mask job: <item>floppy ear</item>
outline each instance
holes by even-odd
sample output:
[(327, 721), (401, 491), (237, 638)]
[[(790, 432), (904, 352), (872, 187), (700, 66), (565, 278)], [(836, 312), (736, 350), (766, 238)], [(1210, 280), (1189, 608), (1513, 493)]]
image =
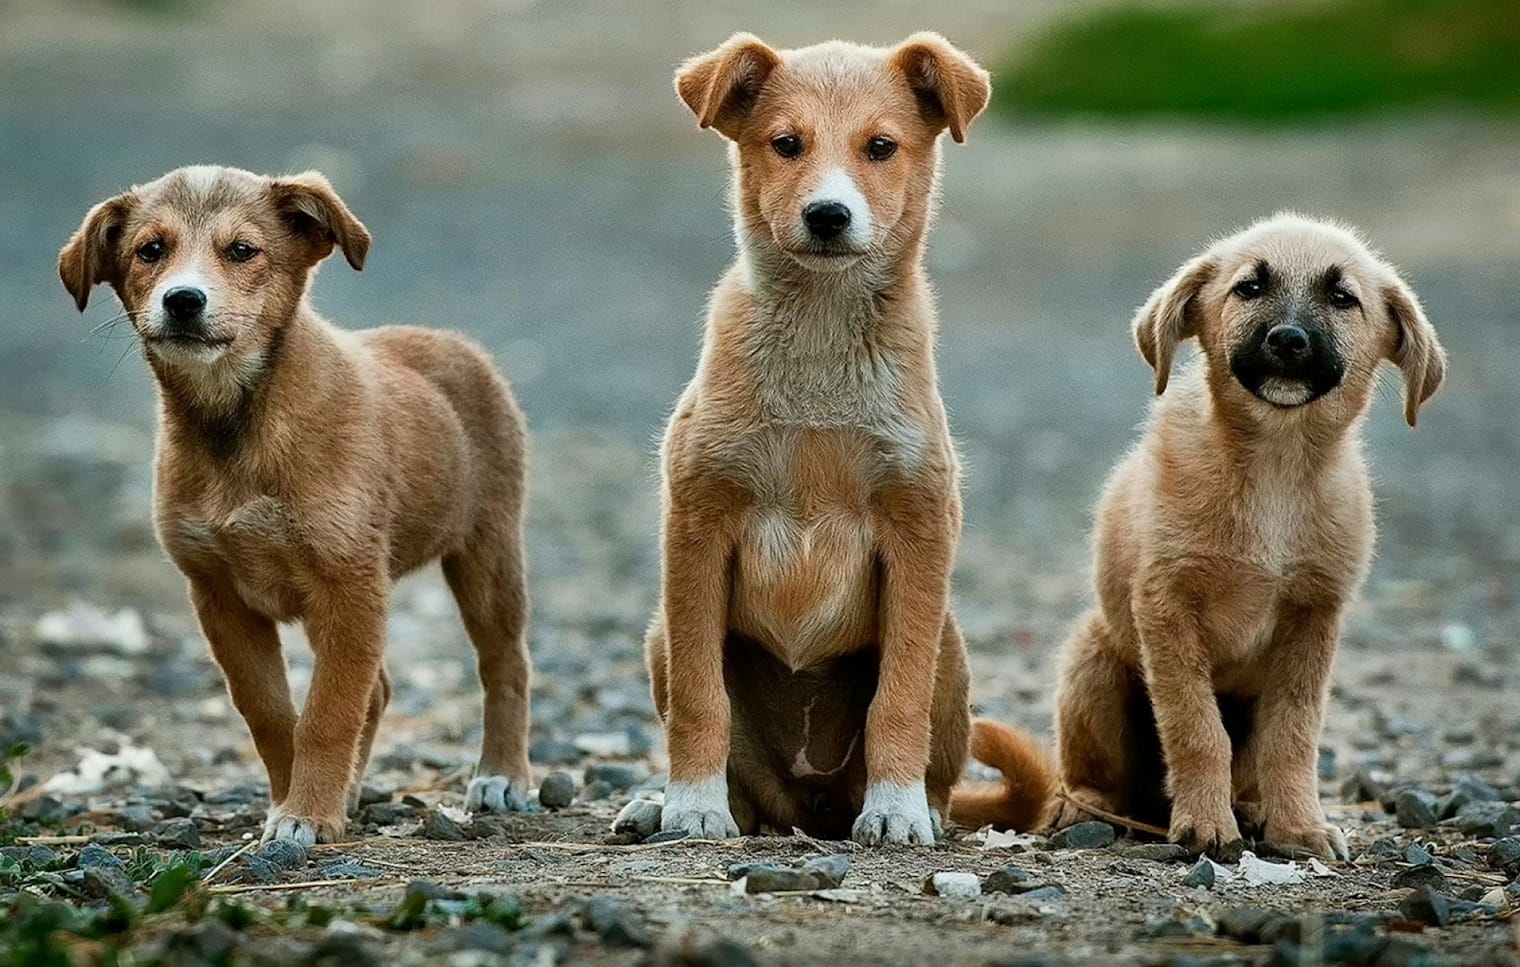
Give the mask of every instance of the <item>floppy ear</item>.
[(135, 194), (128, 192), (109, 199), (96, 205), (89, 211), (80, 227), (59, 253), (59, 274), (65, 288), (74, 298), (80, 312), (87, 307), (90, 291), (97, 283), (108, 283), (118, 288), (122, 280), (119, 249), (125, 222), (138, 200)]
[(951, 44), (941, 35), (931, 32), (920, 32), (912, 35), (892, 54), (891, 63), (904, 74), (926, 117), (942, 128), (948, 128), (954, 141), (964, 144), (968, 126), (987, 106), (991, 91), (990, 75), (966, 54)]
[(1447, 365), (1445, 352), (1411, 288), (1395, 274), (1392, 281), (1384, 286), (1383, 295), (1387, 312), (1397, 329), (1397, 338), (1388, 358), (1401, 369), (1405, 386), (1404, 411), (1406, 421), (1410, 427), (1416, 426), (1418, 410), (1437, 391), (1444, 379)]
[(313, 264), (327, 258), (335, 244), (341, 249), (350, 265), (357, 270), (362, 270), (371, 242), (370, 233), (345, 205), (324, 175), (314, 170), (275, 180), (270, 185), (274, 203), (295, 233), (308, 240), (313, 248)]
[(714, 128), (727, 137), (736, 140), (740, 125), (751, 109), (766, 80), (781, 61), (780, 55), (753, 34), (736, 33), (714, 50), (687, 60), (676, 72), (675, 84), (678, 95), (696, 117), (700, 129)]
[(1156, 395), (1162, 394), (1167, 386), (1177, 345), (1184, 339), (1197, 335), (1196, 315), (1198, 310), (1195, 301), (1198, 294), (1217, 269), (1217, 262), (1211, 254), (1205, 253), (1185, 263), (1172, 278), (1156, 289), (1138, 311), (1132, 324), (1137, 347), (1148, 364), (1156, 371)]

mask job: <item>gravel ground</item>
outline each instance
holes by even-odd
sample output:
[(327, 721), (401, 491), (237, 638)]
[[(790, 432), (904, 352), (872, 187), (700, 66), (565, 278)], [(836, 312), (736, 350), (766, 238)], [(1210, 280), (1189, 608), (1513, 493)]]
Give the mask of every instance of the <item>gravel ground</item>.
[[(153, 390), (132, 345), (85, 335), (112, 311), (104, 298), (80, 321), (54, 277), (53, 255), (93, 200), (181, 163), (211, 159), (265, 169), (323, 166), (377, 237), (364, 274), (330, 266), (315, 292), (322, 310), (351, 327), (401, 320), (462, 328), (494, 350), (535, 429), (529, 535), (535, 614), (534, 763), (555, 810), (473, 823), (457, 811), (479, 734), (471, 655), (440, 577), (430, 570), (399, 585), (392, 613), (390, 665), (397, 686), (352, 842), (295, 854), (244, 852), (211, 879), (215, 900), (276, 913), (144, 921), (132, 941), (190, 964), (229, 950), (268, 961), (437, 959), (633, 963), (1314, 963), (1390, 963), (1515, 963), (1520, 887), (1508, 844), (1520, 825), (1520, 515), (1516, 515), (1520, 390), (1508, 369), (1520, 324), (1512, 289), (1520, 263), (1520, 128), (1454, 117), (1292, 131), (980, 124), (967, 147), (948, 149), (944, 209), (931, 254), (941, 300), (943, 389), (966, 457), (967, 529), (955, 582), (981, 709), (1047, 730), (1055, 648), (1087, 597), (1085, 534), (1091, 501), (1143, 415), (1151, 377), (1128, 343), (1128, 312), (1173, 266), (1212, 235), (1282, 206), (1335, 214), (1362, 225), (1409, 272), (1452, 356), (1452, 380), (1411, 433), (1401, 426), (1392, 378), (1367, 426), (1382, 525), (1379, 560), (1343, 641), (1321, 764), (1326, 809), (1349, 830), (1354, 861), (1291, 885), (1253, 885), (1237, 863), (1228, 878), (1130, 840), (1086, 850), (963, 834), (938, 848), (879, 852), (797, 838), (643, 845), (609, 827), (630, 799), (657, 796), (664, 757), (641, 666), (640, 637), (658, 586), (653, 441), (695, 358), (704, 293), (729, 257), (721, 145), (692, 131), (668, 88), (667, 66), (742, 25), (789, 43), (836, 32), (887, 40), (922, 24), (905, 8), (872, 15), (866, 32), (797, 3), (757, 17), (725, 5), (474, 4), (427, 21), (410, 6), (226, 9), (181, 23), (22, 1), (0, 11), (0, 335), (0, 743), (32, 742), (19, 771), (64, 784), (22, 808), (24, 834), (94, 838), (124, 864), (70, 839), (35, 855), (0, 853), (0, 898), (17, 889), (97, 905), (114, 889), (146, 898), (163, 860), (198, 851), (208, 874), (262, 819), (262, 772), (147, 524)], [(1055, 5), (970, 4), (941, 27), (988, 59)], [(843, 880), (761, 869), (734, 887), (732, 865), (847, 856)], [(979, 897), (924, 892), (932, 873), (996, 874)], [(297, 628), (285, 630), (293, 677), (303, 690), (311, 663)], [(527, 926), (470, 899), (479, 893), (516, 897)], [(339, 910), (333, 923), (290, 911), (290, 897)], [(568, 36), (619, 38), (572, 47)]]

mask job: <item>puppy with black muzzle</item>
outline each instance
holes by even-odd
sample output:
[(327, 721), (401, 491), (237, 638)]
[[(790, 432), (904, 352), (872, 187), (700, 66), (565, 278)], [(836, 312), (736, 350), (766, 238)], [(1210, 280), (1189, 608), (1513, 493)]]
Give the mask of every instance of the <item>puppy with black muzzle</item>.
[[(1180, 268), (1141, 308), (1133, 325), (1137, 346), (1155, 372), (1158, 401), (1144, 438), (1111, 476), (1099, 507), (1093, 553), (1098, 608), (1083, 617), (1065, 648), (1057, 714), (1060, 789), (999, 750), (1024, 738), (992, 722), (975, 723), (975, 754), (1003, 770), (1011, 785), (1002, 798), (1028, 812), (1029, 789), (1047, 800), (1046, 817), (1057, 827), (1090, 817), (1089, 808), (1167, 827), (1172, 840), (1203, 851), (1240, 841), (1243, 823), (1269, 841), (1328, 858), (1345, 855), (1344, 838), (1327, 824), (1318, 798), (1317, 749), (1343, 612), (1364, 581), (1375, 545), (1372, 497), (1359, 431), (1385, 359), (1402, 369), (1407, 423), (1444, 380), (1445, 355), (1414, 294), (1394, 269), (1349, 229), (1293, 215), (1278, 215), (1216, 244)], [(1201, 357), (1169, 388), (1175, 350), (1188, 337), (1199, 340)]]
[[(396, 326), (350, 333), (327, 324), (311, 307), (306, 295), (316, 267), (338, 248), (356, 270), (364, 265), (371, 236), (319, 173), (270, 178), (231, 168), (199, 166), (180, 169), (95, 205), (59, 256), (60, 277), (82, 312), (96, 283), (112, 286), (158, 383), (160, 406), (154, 470), (154, 520), (164, 550), (186, 577), (199, 623), (268, 773), (272, 802), (263, 837), (289, 837), (307, 843), (340, 839), (391, 690), (383, 662), (391, 581), (433, 560), (440, 560), (476, 650), (485, 694), (483, 748), (466, 803), (475, 810), (522, 809), (529, 780), (527, 602), (521, 540), (525, 430), (521, 413), (486, 352), (455, 333)], [(298, 717), (292, 702), (276, 623), (302, 620), (315, 657), (310, 692)]]

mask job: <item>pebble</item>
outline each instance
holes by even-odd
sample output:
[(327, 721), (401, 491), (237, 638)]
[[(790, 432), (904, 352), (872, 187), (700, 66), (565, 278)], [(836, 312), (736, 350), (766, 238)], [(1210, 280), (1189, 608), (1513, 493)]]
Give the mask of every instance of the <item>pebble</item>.
[(1206, 857), (1200, 859), (1188, 872), (1183, 879), (1183, 885), (1189, 887), (1201, 887), (1207, 889), (1212, 889), (1216, 881), (1216, 874), (1213, 862)]
[(94, 843), (83, 846), (78, 855), (77, 862), (81, 885), (85, 892), (96, 898), (104, 898), (114, 895), (131, 896), (134, 891), (134, 884), (128, 875), (123, 861), (108, 850)]
[(432, 809), (425, 815), (419, 835), (426, 840), (457, 842), (466, 841), (469, 837), (465, 827), (439, 809)]
[(986, 893), (1024, 893), (1030, 886), (1030, 876), (1025, 870), (1015, 864), (1008, 864), (986, 876), (981, 883), (981, 890)]
[(648, 948), (653, 945), (653, 938), (644, 923), (621, 902), (605, 897), (597, 897), (588, 901), (583, 910), (582, 919), (585, 926), (596, 933), (606, 946)]
[(586, 767), (583, 780), (588, 784), (599, 781), (606, 783), (614, 789), (619, 791), (631, 789), (647, 776), (646, 772), (635, 766), (619, 763), (596, 763)]
[(542, 738), (531, 741), (529, 748), (530, 761), (547, 765), (573, 765), (585, 758), (585, 754), (570, 740), (556, 738)]
[(1450, 923), (1452, 916), (1451, 902), (1445, 897), (1427, 886), (1410, 893), (1400, 902), (1399, 912), (1405, 919), (1430, 926), (1444, 927)]
[(379, 871), (366, 866), (351, 857), (341, 856), (330, 861), (322, 867), (322, 879), (345, 879), (377, 877), (381, 875)]
[(113, 824), (129, 831), (141, 833), (154, 828), (158, 824), (151, 808), (143, 804), (135, 804), (123, 808), (115, 812), (112, 818)]
[(587, 803), (604, 800), (610, 797), (615, 791), (610, 784), (602, 780), (598, 780), (587, 783), (578, 795), (578, 801)]
[(613, 834), (630, 835), (642, 840), (652, 835), (659, 830), (662, 813), (661, 804), (645, 799), (634, 799), (624, 806), (612, 823)]
[(1121, 848), (1118, 852), (1123, 858), (1163, 863), (1184, 862), (1190, 858), (1189, 850), (1179, 844), (1167, 843), (1142, 843)]
[(1434, 866), (1428, 864), (1408, 868), (1400, 871), (1392, 880), (1392, 887), (1398, 889), (1412, 889), (1416, 890), (1427, 887), (1439, 893), (1447, 893), (1450, 888), (1449, 881), (1442, 871)]
[(1176, 916), (1154, 916), (1148, 919), (1143, 930), (1143, 935), (1149, 938), (1170, 938), (1212, 935), (1216, 929), (1213, 924), (1199, 916), (1180, 917)]
[(1404, 850), (1402, 855), (1405, 862), (1415, 866), (1429, 865), (1433, 860), (1432, 854), (1425, 848), (1418, 844), (1411, 844)]
[(1511, 836), (1515, 827), (1520, 826), (1520, 811), (1502, 802), (1472, 802), (1462, 807), (1451, 822), (1461, 832), (1469, 836), (1502, 838)]
[(1116, 839), (1115, 829), (1107, 823), (1099, 821), (1088, 821), (1078, 823), (1055, 832), (1050, 838), (1051, 847), (1057, 849), (1100, 849), (1111, 845)]
[(1394, 801), (1394, 809), (1396, 820), (1401, 827), (1421, 829), (1435, 826), (1438, 820), (1437, 803), (1436, 797), (1427, 791), (1416, 789), (1405, 789), (1397, 794)]
[(414, 807), (404, 803), (386, 801), (373, 803), (363, 808), (361, 815), (364, 822), (380, 826), (389, 826), (396, 825), (412, 817), (416, 811)]
[(40, 869), (48, 869), (61, 862), (60, 853), (44, 845), (0, 846), (0, 859), (6, 860), (20, 864), (25, 863)]
[(1491, 868), (1511, 876), (1520, 876), (1520, 838), (1512, 837), (1498, 839), (1490, 846), (1486, 859)]
[(361, 809), (368, 806), (389, 802), (392, 797), (392, 792), (364, 782), (360, 787), (358, 803)]
[(709, 931), (689, 929), (668, 934), (655, 951), (652, 963), (653, 967), (756, 967), (758, 962), (750, 951), (738, 941), (731, 938), (719, 936)]
[(1382, 800), (1385, 793), (1385, 785), (1374, 777), (1370, 770), (1364, 768), (1358, 770), (1341, 785), (1341, 798), (1343, 802), (1354, 804)]
[(923, 891), (927, 894), (956, 899), (973, 899), (981, 895), (980, 881), (974, 873), (954, 871), (942, 871), (931, 874), (924, 883)]
[(234, 962), (233, 952), (239, 944), (239, 934), (217, 917), (207, 917), (186, 928), (173, 932), (163, 940), (163, 962), (183, 964), (221, 964)]
[(1067, 895), (1064, 888), (1055, 884), (1043, 884), (1021, 894), (1025, 899), (1038, 901), (1047, 900), (1057, 900), (1062, 899)]
[(433, 953), (444, 954), (469, 951), (474, 951), (504, 956), (513, 950), (515, 942), (511, 933), (497, 924), (477, 921), (444, 933), (429, 945), (428, 950)]
[(559, 809), (569, 806), (574, 800), (577, 789), (574, 777), (563, 771), (555, 771), (546, 776), (540, 786), (538, 795), (539, 805), (549, 809)]
[(278, 838), (264, 844), (254, 852), (253, 857), (269, 864), (277, 869), (289, 870), (304, 866), (307, 860), (307, 849), (300, 843), (290, 838)]
[(154, 838), (155, 844), (162, 847), (177, 849), (198, 849), (202, 842), (198, 827), (193, 820), (186, 818), (175, 818), (158, 825)]
[(728, 871), (731, 880), (744, 880), (744, 891), (749, 894), (788, 892), (805, 892), (838, 887), (849, 867), (848, 858), (837, 856), (810, 861), (799, 868), (768, 862), (742, 863), (731, 866)]

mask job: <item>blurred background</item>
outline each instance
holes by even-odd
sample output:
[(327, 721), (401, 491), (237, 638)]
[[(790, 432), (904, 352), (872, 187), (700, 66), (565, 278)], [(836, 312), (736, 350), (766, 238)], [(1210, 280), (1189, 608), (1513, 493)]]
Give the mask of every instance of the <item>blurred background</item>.
[[(639, 638), (658, 589), (655, 439), (696, 358), (705, 294), (731, 256), (723, 143), (695, 126), (670, 89), (673, 66), (742, 28), (784, 47), (835, 37), (887, 44), (925, 26), (943, 32), (995, 72), (996, 101), (962, 147), (946, 143), (943, 211), (929, 250), (940, 297), (942, 386), (966, 460), (967, 524), (956, 589), (978, 676), (973, 697), (990, 711), (1045, 725), (1054, 650), (1087, 598), (1086, 528), (1092, 500), (1145, 414), (1153, 378), (1130, 344), (1129, 315), (1155, 284), (1210, 238), (1286, 206), (1355, 222), (1408, 273), (1451, 355), (1450, 381), (1411, 432), (1402, 424), (1393, 372), (1367, 423), (1382, 525), (1379, 563), (1347, 630), (1342, 679), (1387, 686), (1391, 713), (1438, 719), (1443, 704), (1500, 716), (1520, 663), (1520, 354), (1520, 4), (1510, 0), (1343, 0), (1117, 5), (1097, 0), (916, 3), (520, 0), (266, 2), (0, 0), (0, 732), (65, 765), (74, 746), (106, 733), (153, 746), (177, 773), (224, 763), (251, 779), (253, 757), (190, 619), (181, 580), (156, 547), (149, 520), (154, 387), (130, 337), (90, 333), (118, 309), (103, 289), (81, 319), (56, 279), (55, 254), (93, 202), (182, 164), (213, 161), (265, 171), (323, 169), (376, 237), (363, 274), (330, 263), (315, 284), (316, 306), (347, 328), (399, 321), (462, 329), (487, 345), (511, 379), (534, 432), (529, 546), (535, 598), (535, 755), (590, 734), (623, 736), (634, 755), (658, 743), (642, 673)], [(438, 576), (430, 572), (401, 585), (391, 626), (398, 698), (379, 748), (434, 744), (461, 761), (476, 737), (471, 656)], [(298, 682), (308, 655), (291, 648)]]

